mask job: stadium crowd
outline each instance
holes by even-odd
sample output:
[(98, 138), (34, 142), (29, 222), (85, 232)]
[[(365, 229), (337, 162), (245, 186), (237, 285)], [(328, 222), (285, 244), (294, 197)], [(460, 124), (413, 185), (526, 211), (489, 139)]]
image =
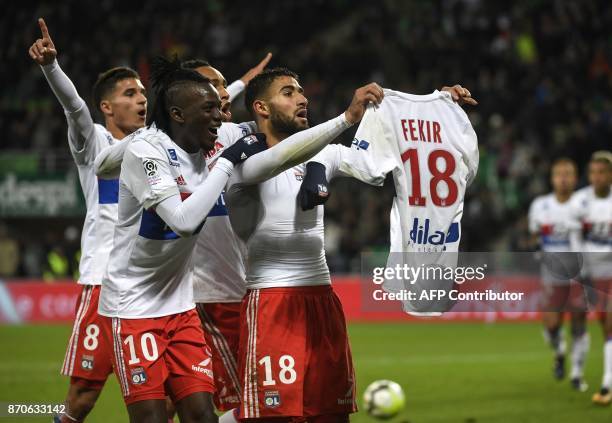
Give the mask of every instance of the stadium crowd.
[[(270, 51), (274, 54), (271, 66), (285, 65), (301, 74), (305, 92), (310, 101), (309, 118), (314, 125), (340, 113), (354, 87), (372, 79), (391, 89), (422, 94), (449, 84), (459, 83), (469, 88), (480, 104), (467, 110), (480, 140), (480, 166), (477, 180), (469, 190), (463, 222), (463, 250), (482, 251), (497, 248), (520, 250), (526, 248), (522, 234), (526, 233), (525, 216), (530, 200), (549, 189), (548, 174), (551, 161), (565, 154), (578, 162), (581, 174), (592, 151), (609, 148), (612, 137), (612, 49), (612, 9), (606, 0), (487, 2), (483, 0), (441, 0), (433, 2), (323, 0), (278, 2), (273, 6), (263, 2), (182, 1), (133, 3), (105, 0), (95, 3), (70, 0), (62, 2), (10, 3), (0, 19), (4, 42), (0, 52), (0, 78), (5, 82), (0, 97), (0, 156), (23, 150), (68, 156), (65, 120), (42, 75), (25, 52), (37, 32), (36, 17), (44, 16), (61, 51), (61, 65), (81, 93), (87, 94), (98, 73), (112, 66), (133, 66), (147, 83), (150, 58), (158, 54), (208, 58), (230, 81), (240, 76)], [(341, 272), (359, 271), (359, 255), (362, 250), (387, 248), (389, 211), (394, 188), (389, 182), (382, 191), (348, 180), (335, 181), (326, 209), (326, 247), (331, 271)], [(70, 224), (58, 225), (56, 232), (33, 243), (19, 238), (24, 222), (8, 219), (0, 237), (1, 248), (13, 251), (18, 243), (21, 262), (7, 276), (31, 276), (26, 258), (37, 248), (44, 263), (54, 249), (70, 250), (76, 235), (63, 236)], [(249, 119), (239, 98), (234, 107), (235, 122)], [(351, 142), (350, 133), (341, 142)]]

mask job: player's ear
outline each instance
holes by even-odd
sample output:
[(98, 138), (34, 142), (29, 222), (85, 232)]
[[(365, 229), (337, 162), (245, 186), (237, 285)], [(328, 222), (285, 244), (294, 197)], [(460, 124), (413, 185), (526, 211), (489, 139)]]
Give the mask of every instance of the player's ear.
[(255, 114), (265, 118), (269, 118), (270, 114), (269, 108), (266, 102), (262, 100), (255, 100), (253, 103), (253, 109), (255, 112)]
[(170, 117), (174, 120), (179, 123), (184, 123), (185, 121), (183, 112), (181, 108), (177, 106), (172, 106), (169, 111)]
[(99, 105), (99, 108), (103, 114), (103, 115), (107, 116), (112, 115), (112, 106), (109, 100), (102, 100)]

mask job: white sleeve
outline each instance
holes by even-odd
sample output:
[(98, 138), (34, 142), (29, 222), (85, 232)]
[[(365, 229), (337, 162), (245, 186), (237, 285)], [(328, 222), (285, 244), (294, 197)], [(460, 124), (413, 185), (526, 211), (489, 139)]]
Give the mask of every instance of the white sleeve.
[(570, 250), (576, 252), (584, 251), (584, 243), (582, 229), (582, 223), (584, 216), (584, 209), (582, 202), (582, 194), (579, 192), (572, 195), (570, 199), (570, 216), (569, 230)]
[(218, 141), (226, 148), (234, 144), (238, 140), (243, 137), (252, 133), (249, 126), (250, 122), (245, 123), (237, 124), (230, 122), (223, 122), (220, 127), (218, 131)]
[(528, 215), (528, 229), (531, 234), (538, 234), (539, 230), (539, 226), (537, 220), (537, 211), (539, 204), (539, 198), (534, 199), (529, 208)]
[(326, 146), (319, 154), (312, 158), (309, 162), (318, 162), (325, 165), (327, 179), (330, 180), (337, 176), (352, 177), (371, 185), (381, 186), (384, 182), (386, 174), (398, 166), (397, 160), (394, 152), (392, 140), (387, 137), (383, 129), (378, 112), (375, 108), (369, 107), (365, 114), (350, 148), (339, 144)]
[(226, 89), (229, 95), (229, 98), (230, 102), (231, 102), (241, 94), (244, 90), (246, 86), (242, 80), (238, 79), (230, 84)]
[(177, 234), (182, 237), (186, 237), (193, 234), (206, 218), (221, 194), (232, 172), (233, 166), (227, 159), (220, 158), (206, 179), (189, 197), (182, 201), (179, 194), (163, 199), (156, 207), (156, 212), (169, 227)]
[(76, 155), (86, 155), (85, 150), (89, 147), (87, 140), (91, 138), (95, 128), (94, 123), (89, 110), (85, 102), (79, 95), (73, 83), (62, 70), (56, 60), (48, 66), (41, 66), (42, 71), (56, 97), (65, 111), (69, 127), (69, 140), (71, 148)]
[(105, 148), (99, 153), (97, 155), (94, 162), (94, 168), (96, 175), (104, 179), (114, 179), (119, 177), (124, 154), (130, 142), (133, 138), (131, 135), (112, 145)]
[(167, 158), (164, 153), (157, 148), (146, 141), (138, 139), (130, 143), (126, 149), (121, 167), (120, 179), (129, 190), (144, 208), (148, 209), (155, 206), (165, 199), (174, 195), (179, 195), (179, 191), (175, 180), (172, 174), (170, 165)]
[(250, 184), (255, 184), (273, 177), (285, 170), (309, 160), (346, 129), (351, 126), (344, 114), (314, 127), (296, 133), (274, 146), (249, 158), (234, 170), (234, 174), (230, 180), (230, 186), (237, 183)]
[(466, 163), (468, 171), (466, 186), (469, 186), (474, 180), (477, 174), (479, 163), (479, 152), (478, 145), (477, 136), (470, 122), (468, 121), (465, 128), (464, 133), (465, 138), (464, 141), (466, 149), (465, 148), (464, 160)]

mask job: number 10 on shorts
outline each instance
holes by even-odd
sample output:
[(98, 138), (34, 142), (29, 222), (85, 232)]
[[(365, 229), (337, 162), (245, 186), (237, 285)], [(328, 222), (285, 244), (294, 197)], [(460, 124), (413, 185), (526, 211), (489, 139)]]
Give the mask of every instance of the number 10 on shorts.
[[(279, 381), (284, 384), (291, 384), (295, 382), (297, 378), (297, 373), (294, 368), (295, 366), (295, 359), (290, 355), (282, 355), (278, 361), (278, 370), (277, 372)], [(263, 382), (263, 386), (273, 386), (277, 383), (273, 376), (273, 366), (271, 356), (267, 355), (259, 360), (259, 365), (264, 367), (265, 379)]]

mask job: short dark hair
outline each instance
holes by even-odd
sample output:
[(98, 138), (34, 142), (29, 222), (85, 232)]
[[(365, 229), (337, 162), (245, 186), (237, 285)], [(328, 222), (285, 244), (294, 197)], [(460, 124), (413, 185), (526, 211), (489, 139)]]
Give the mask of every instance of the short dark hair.
[(211, 66), (209, 62), (208, 61), (204, 59), (196, 58), (197, 59), (192, 59), (184, 61), (181, 64), (182, 67), (188, 69), (195, 69), (201, 67), (209, 67)]
[(177, 94), (183, 91), (186, 86), (191, 86), (195, 84), (210, 84), (210, 80), (193, 69), (187, 69), (181, 66), (181, 62), (175, 57), (172, 61), (160, 56), (153, 59), (151, 63), (151, 83), (154, 93), (154, 98), (152, 110), (148, 118), (148, 125), (155, 124), (157, 128), (162, 130), (171, 136), (170, 129), (170, 117), (169, 112), (170, 106), (174, 105), (177, 99)]
[(280, 77), (287, 76), (291, 77), (299, 81), (299, 78), (297, 74), (284, 67), (278, 67), (276, 68), (266, 69), (252, 79), (247, 86), (245, 92), (245, 107), (254, 118), (255, 116), (252, 106), (254, 101), (261, 98), (262, 96), (274, 81), (276, 79)]
[(575, 161), (568, 157), (558, 157), (552, 162), (551, 166), (551, 170), (557, 166), (563, 164), (567, 164), (573, 167), (574, 170), (577, 176), (578, 173), (578, 169), (577, 165)]
[(101, 111), (100, 106), (100, 102), (111, 92), (115, 89), (117, 83), (122, 80), (131, 78), (140, 79), (139, 74), (134, 70), (128, 67), (114, 67), (100, 74), (93, 87), (93, 99), (95, 108)]

